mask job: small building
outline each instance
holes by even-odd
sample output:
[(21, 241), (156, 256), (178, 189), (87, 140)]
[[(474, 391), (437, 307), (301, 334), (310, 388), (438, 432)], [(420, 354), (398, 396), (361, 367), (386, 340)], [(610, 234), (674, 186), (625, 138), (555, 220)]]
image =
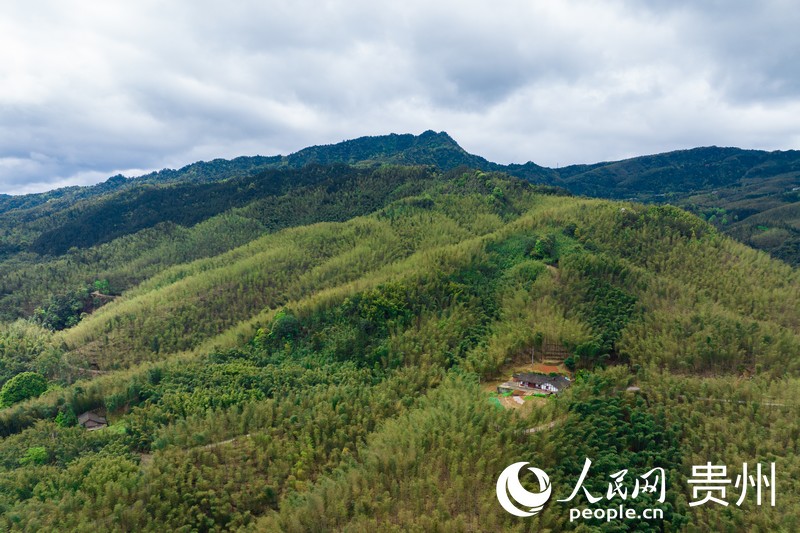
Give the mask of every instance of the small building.
[(90, 431), (100, 429), (107, 426), (107, 419), (104, 417), (93, 412), (89, 411), (78, 416), (78, 421), (79, 425)]
[(565, 376), (561, 375), (552, 376), (534, 373), (520, 373), (513, 375), (513, 380), (518, 383), (520, 387), (539, 389), (544, 391), (556, 393), (569, 387), (571, 383)]
[(571, 381), (566, 377), (562, 375), (549, 375), (534, 373), (518, 373), (513, 375), (511, 380), (498, 386), (498, 393), (513, 392), (529, 393), (542, 392), (553, 394), (560, 392), (567, 388), (571, 385)]

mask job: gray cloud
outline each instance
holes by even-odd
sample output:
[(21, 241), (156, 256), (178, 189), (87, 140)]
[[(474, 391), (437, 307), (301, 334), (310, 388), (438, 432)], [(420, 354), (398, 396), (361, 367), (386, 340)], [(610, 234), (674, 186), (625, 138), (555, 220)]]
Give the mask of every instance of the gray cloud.
[(800, 73), (793, 55), (800, 47), (798, 11), (785, 1), (749, 2), (540, 1), (478, 2), (279, 1), (234, 3), (142, 1), (121, 6), (95, 2), (50, 0), (33, 7), (3, 6), (0, 18), (0, 49), (5, 51), (0, 67), (0, 192), (29, 192), (63, 185), (93, 183), (118, 172), (131, 174), (218, 157), (291, 152), (305, 146), (382, 133), (446, 130), (468, 150), (500, 162), (534, 162), (550, 165), (597, 161), (700, 145), (716, 144), (769, 149), (791, 148), (800, 145)]

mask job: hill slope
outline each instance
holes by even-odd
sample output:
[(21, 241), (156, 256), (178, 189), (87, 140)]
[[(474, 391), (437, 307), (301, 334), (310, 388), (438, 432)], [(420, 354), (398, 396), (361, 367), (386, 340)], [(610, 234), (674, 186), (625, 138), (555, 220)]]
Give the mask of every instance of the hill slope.
[(291, 170), (267, 170), (251, 176), (197, 185), (185, 183), (167, 186), (142, 186), (107, 197), (77, 203), (69, 208), (25, 222), (25, 213), (17, 210), (7, 213), (5, 222), (14, 239), (31, 242), (25, 246), (18, 242), (19, 251), (7, 254), (0, 264), (0, 318), (8, 319), (31, 314), (34, 308), (47, 302), (48, 296), (62, 294), (98, 280), (107, 280), (111, 291), (117, 294), (169, 266), (220, 253), (278, 229), (320, 221), (340, 221), (375, 210), (389, 200), (416, 193), (435, 175), (418, 169), (371, 170), (336, 166)]
[[(129, 180), (117, 176), (93, 187), (75, 187), (20, 197), (0, 196), (0, 258), (27, 251), (60, 255), (71, 246), (84, 247), (167, 221), (190, 225), (258, 195), (285, 189), (297, 175), (278, 185), (269, 170), (301, 169), (309, 165), (343, 164), (370, 167), (382, 165), (431, 165), (444, 172), (460, 167), (502, 172), (536, 183), (562, 187), (576, 194), (605, 198), (676, 204), (694, 212), (740, 240), (795, 265), (800, 261), (800, 232), (791, 213), (800, 205), (800, 151), (773, 152), (709, 147), (638, 157), (622, 161), (549, 169), (532, 163), (500, 165), (464, 151), (446, 132), (427, 131), (417, 136), (408, 134), (364, 137), (331, 145), (310, 147), (287, 156), (249, 157), (196, 163), (177, 170), (164, 170)], [(72, 224), (64, 229), (59, 221), (69, 220)], [(91, 233), (83, 234), (80, 228), (92, 227)]]
[[(526, 460), (548, 470), (556, 498), (566, 498), (587, 456), (595, 460), (587, 490), (601, 495), (611, 474), (630, 468), (632, 476), (663, 466), (670, 481), (662, 504), (650, 493), (628, 503), (634, 508), (663, 507), (663, 522), (587, 522), (601, 528), (794, 530), (799, 424), (794, 399), (800, 386), (800, 273), (723, 235), (712, 225), (676, 207), (571, 197), (497, 173), (458, 169), (446, 174), (429, 167), (333, 167), (276, 170), (271, 176), (297, 176), (305, 182), (221, 211), (189, 229), (165, 223), (44, 261), (34, 275), (21, 268), (13, 275), (32, 293), (36, 278), (51, 284), (114, 272), (131, 276), (118, 297), (60, 333), (19, 321), (2, 329), (2, 360), (44, 373), (58, 388), (0, 411), (0, 521), (10, 530), (352, 530), (560, 530), (574, 528), (563, 507), (552, 503), (539, 516), (519, 521), (496, 504), (495, 483), (503, 467)], [(708, 462), (778, 462), (781, 507), (689, 507), (691, 466)], [(517, 411), (498, 409), (481, 383), (503, 379), (543, 344), (566, 348), (576, 379), (564, 394)], [(90, 409), (104, 412), (112, 426), (92, 433), (75, 426), (74, 416)], [(6, 298), (26, 298), (11, 288)], [(641, 393), (625, 392), (634, 383)]]

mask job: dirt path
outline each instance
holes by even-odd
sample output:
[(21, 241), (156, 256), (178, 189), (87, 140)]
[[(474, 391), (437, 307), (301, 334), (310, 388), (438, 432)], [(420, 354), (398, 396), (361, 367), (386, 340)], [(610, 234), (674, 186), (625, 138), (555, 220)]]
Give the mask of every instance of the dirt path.
[(79, 367), (67, 364), (65, 367), (79, 376), (87, 376), (92, 378), (104, 375), (111, 373), (111, 371), (107, 371), (96, 369), (87, 368)]
[(554, 420), (548, 423), (533, 427), (525, 430), (525, 434), (531, 434), (551, 429), (557, 425), (565, 421), (566, 417)]
[(248, 438), (252, 435), (249, 432), (248, 434), (242, 435), (226, 440), (208, 444), (200, 447), (202, 449), (209, 449), (231, 443), (239, 439)]
[[(242, 435), (222, 441), (217, 442), (208, 444), (198, 447), (200, 449), (211, 449), (228, 444), (232, 443), (240, 439), (248, 438), (252, 435), (249, 432), (248, 434)], [(140, 468), (143, 469), (148, 468), (152, 464), (153, 460), (153, 453), (140, 453)]]

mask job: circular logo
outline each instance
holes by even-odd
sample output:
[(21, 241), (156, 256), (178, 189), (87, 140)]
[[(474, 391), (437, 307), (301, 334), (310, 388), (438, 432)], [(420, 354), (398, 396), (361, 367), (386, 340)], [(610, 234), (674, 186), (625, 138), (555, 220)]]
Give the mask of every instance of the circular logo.
[[(518, 517), (528, 517), (533, 516), (540, 512), (550, 497), (552, 488), (547, 474), (540, 469), (533, 467), (527, 468), (537, 477), (540, 487), (540, 492), (528, 492), (521, 484), (519, 478), (520, 472), (523, 467), (529, 464), (528, 462), (518, 462), (507, 467), (499, 476), (496, 488), (498, 500), (505, 510)], [(528, 511), (522, 510), (510, 500), (509, 495), (519, 506), (530, 509)]]

